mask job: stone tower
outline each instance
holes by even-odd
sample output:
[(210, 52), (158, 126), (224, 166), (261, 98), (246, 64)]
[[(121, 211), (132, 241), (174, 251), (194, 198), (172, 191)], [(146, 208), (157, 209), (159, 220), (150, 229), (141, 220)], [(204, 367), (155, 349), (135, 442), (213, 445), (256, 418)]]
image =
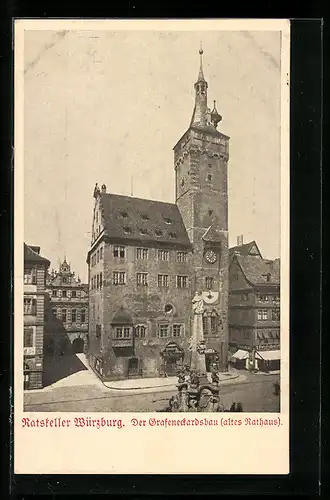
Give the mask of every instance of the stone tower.
[(220, 370), (227, 371), (228, 355), (228, 204), (227, 171), (229, 137), (216, 130), (222, 118), (217, 110), (215, 100), (212, 112), (208, 105), (208, 85), (203, 72), (203, 51), (201, 47), (200, 52), (200, 66), (197, 80), (195, 84), (195, 104), (191, 121), (188, 129), (174, 147), (174, 161), (176, 180), (176, 201), (193, 247), (192, 292), (198, 291), (203, 293), (205, 305), (203, 321), (207, 352), (214, 355), (212, 359), (219, 358)]

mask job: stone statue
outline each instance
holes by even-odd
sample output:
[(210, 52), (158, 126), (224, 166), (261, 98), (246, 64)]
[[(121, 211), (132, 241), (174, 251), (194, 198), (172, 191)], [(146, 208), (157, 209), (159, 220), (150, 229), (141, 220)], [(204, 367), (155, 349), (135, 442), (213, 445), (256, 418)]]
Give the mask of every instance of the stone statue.
[(204, 303), (202, 294), (200, 292), (196, 292), (195, 295), (192, 300), (194, 314), (198, 315), (202, 315), (204, 310)]

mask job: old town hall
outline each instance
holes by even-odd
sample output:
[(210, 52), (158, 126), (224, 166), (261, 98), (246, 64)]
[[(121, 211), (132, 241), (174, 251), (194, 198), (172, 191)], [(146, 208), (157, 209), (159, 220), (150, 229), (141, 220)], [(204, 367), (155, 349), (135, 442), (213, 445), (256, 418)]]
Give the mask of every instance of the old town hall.
[(108, 193), (105, 184), (95, 186), (92, 237), (87, 259), (89, 274), (89, 320), (88, 357), (90, 365), (103, 380), (114, 380), (136, 377), (156, 377), (176, 374), (179, 368), (190, 361), (189, 345), (192, 323), (191, 301), (196, 291), (202, 292), (204, 298), (203, 331), (206, 344), (206, 365), (208, 370), (211, 363), (217, 363), (220, 371), (226, 371), (228, 360), (228, 200), (227, 177), (229, 138), (217, 129), (222, 118), (214, 105), (212, 111), (208, 106), (208, 85), (203, 72), (203, 50), (200, 48), (200, 67), (195, 87), (195, 103), (189, 127), (174, 146), (175, 204)]

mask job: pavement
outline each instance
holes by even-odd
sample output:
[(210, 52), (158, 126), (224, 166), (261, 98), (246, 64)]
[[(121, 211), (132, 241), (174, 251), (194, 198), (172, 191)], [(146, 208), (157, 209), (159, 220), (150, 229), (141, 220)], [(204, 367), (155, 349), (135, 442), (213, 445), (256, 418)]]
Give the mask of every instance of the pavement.
[[(75, 398), (83, 391), (91, 392), (96, 391), (100, 394), (102, 393), (131, 394), (129, 395), (177, 391), (176, 386), (178, 382), (178, 377), (143, 378), (106, 382), (102, 382), (89, 365), (85, 354), (76, 354), (79, 369), (75, 372), (61, 378), (41, 389), (38, 389), (25, 391), (25, 401), (28, 402), (32, 399), (36, 400), (33, 394), (39, 394), (42, 400), (52, 399), (56, 393), (67, 394), (75, 393)], [(246, 375), (235, 369), (230, 369), (230, 371), (223, 373), (219, 373), (220, 386), (243, 382), (247, 379)], [(60, 358), (55, 363), (61, 363), (66, 361)], [(209, 373), (208, 377), (211, 382), (210, 374)]]

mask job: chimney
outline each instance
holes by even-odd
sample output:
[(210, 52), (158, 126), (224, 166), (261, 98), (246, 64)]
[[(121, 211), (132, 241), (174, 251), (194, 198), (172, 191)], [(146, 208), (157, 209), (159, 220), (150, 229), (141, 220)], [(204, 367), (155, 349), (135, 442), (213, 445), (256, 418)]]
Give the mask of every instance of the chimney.
[(243, 235), (241, 235), (237, 237), (237, 246), (242, 246), (243, 244)]
[(104, 193), (106, 193), (106, 186), (104, 183), (101, 188), (101, 192)]

